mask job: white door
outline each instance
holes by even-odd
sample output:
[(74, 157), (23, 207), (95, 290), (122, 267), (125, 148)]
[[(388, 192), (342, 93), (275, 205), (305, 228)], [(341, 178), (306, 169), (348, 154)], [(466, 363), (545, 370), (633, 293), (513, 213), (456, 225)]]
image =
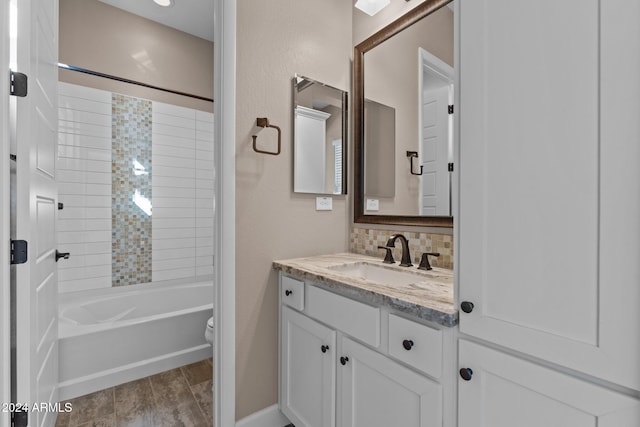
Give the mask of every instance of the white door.
[(434, 88), (423, 92), (421, 113), (422, 117), (421, 163), (422, 167), (421, 186), (422, 190), (420, 215), (450, 215), (450, 201), (449, 192), (450, 184), (448, 168), (449, 158), (449, 116), (448, 111), (450, 91), (448, 83), (442, 82), (440, 87)]
[(335, 427), (335, 406), (336, 332), (317, 322), (287, 307), (283, 307), (281, 325), (282, 331), (281, 346), (281, 410), (296, 427)]
[(297, 106), (295, 110), (294, 183), (294, 191), (308, 193), (326, 193), (326, 159), (327, 155), (326, 122), (330, 117), (329, 113), (300, 106)]
[(459, 301), (475, 304), (471, 313), (460, 312), (460, 331), (640, 391), (640, 262), (640, 194), (638, 190), (640, 149), (640, 78), (640, 3), (636, 0), (599, 1), (595, 0), (536, 1), (520, 0), (463, 0), (460, 5), (460, 181), (458, 233)]
[(390, 359), (343, 336), (339, 360), (338, 372), (340, 389), (338, 397), (339, 401), (339, 427), (388, 427), (392, 426), (413, 427), (442, 427), (442, 389), (440, 385), (395, 362)]
[(471, 369), (470, 378), (466, 380), (459, 377), (458, 383), (459, 401), (459, 427), (638, 427), (640, 418), (640, 401), (628, 397), (597, 386), (477, 344), (461, 340), (459, 348), (459, 366), (464, 369)]
[[(16, 238), (28, 241), (28, 262), (17, 266), (16, 272), (17, 324), (17, 357), (15, 361), (17, 369), (17, 401), (38, 404), (57, 403), (57, 371), (58, 367), (57, 326), (56, 216), (57, 212), (56, 160), (57, 152), (57, 80), (58, 2), (54, 0), (21, 0), (17, 2), (18, 12), (18, 34), (17, 69), (29, 77), (28, 97), (17, 99), (16, 126), (17, 158), (17, 199)], [(29, 412), (29, 426), (54, 426), (56, 412), (44, 410)]]
[[(9, 4), (5, 1), (0, 6), (0, 69), (6, 72), (0, 74), (0, 89), (0, 157), (4, 162), (0, 168), (0, 241), (7, 242), (10, 238), (9, 224), (10, 220), (10, 185), (9, 162), (6, 160), (10, 158), (9, 127), (9, 95), (6, 89), (9, 85), (9, 74), (5, 71), (9, 68)], [(8, 266), (10, 262), (9, 245), (0, 245), (0, 261), (3, 265), (0, 269), (0, 379), (0, 402), (11, 402), (10, 383), (5, 379), (10, 378), (10, 272)], [(0, 427), (10, 427), (10, 414), (6, 412), (0, 412)]]

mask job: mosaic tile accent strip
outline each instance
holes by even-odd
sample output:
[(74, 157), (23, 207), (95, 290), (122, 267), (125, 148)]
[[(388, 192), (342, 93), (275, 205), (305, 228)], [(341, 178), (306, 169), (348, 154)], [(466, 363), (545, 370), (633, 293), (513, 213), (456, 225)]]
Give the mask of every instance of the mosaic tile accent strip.
[(152, 102), (114, 93), (112, 97), (112, 201), (111, 205), (112, 215), (112, 286), (120, 286), (152, 282), (152, 219), (151, 215), (152, 185)]
[[(437, 267), (453, 269), (453, 235), (447, 235), (412, 232), (401, 232), (408, 239), (410, 251), (415, 264), (419, 264), (422, 253), (427, 252), (436, 252), (440, 253), (440, 257), (430, 257), (430, 264)], [(370, 229), (362, 228), (352, 228), (350, 236), (350, 251), (354, 253), (373, 256), (378, 256), (382, 259), (385, 252), (377, 248), (379, 246), (384, 246), (390, 236), (398, 231)], [(395, 259), (400, 261), (402, 252), (401, 245), (397, 243), (393, 253)]]

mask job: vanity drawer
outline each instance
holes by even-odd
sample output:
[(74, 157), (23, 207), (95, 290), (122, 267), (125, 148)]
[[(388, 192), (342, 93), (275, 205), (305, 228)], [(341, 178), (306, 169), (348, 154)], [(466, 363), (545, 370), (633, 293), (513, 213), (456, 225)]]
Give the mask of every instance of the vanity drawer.
[(397, 359), (406, 363), (436, 378), (440, 377), (442, 373), (443, 342), (442, 331), (406, 319), (390, 313), (389, 318), (389, 354)]
[(336, 294), (308, 284), (306, 290), (306, 314), (359, 340), (375, 347), (379, 347), (380, 337), (380, 309)]
[(281, 275), (281, 281), (280, 294), (282, 303), (300, 311), (304, 310), (304, 281), (298, 280), (287, 276)]

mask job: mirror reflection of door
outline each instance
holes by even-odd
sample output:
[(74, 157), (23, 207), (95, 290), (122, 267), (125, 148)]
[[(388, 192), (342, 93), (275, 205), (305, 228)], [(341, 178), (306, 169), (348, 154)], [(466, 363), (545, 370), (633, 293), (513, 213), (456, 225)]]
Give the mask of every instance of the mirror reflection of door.
[(453, 116), (449, 111), (449, 106), (453, 104), (453, 68), (422, 48), (419, 48), (419, 62), (420, 68), (419, 79), (420, 101), (420, 155), (422, 170), (420, 178), (420, 215), (451, 215), (451, 174), (448, 169), (453, 157)]

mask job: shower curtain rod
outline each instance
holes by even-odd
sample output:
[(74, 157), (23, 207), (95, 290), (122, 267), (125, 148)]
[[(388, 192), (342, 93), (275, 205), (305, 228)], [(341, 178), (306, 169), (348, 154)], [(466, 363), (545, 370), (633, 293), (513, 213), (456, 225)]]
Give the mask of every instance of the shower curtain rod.
[(162, 91), (170, 93), (193, 98), (214, 103), (214, 100), (210, 98), (204, 97), (183, 92), (164, 88), (140, 82), (103, 73), (67, 64), (58, 63), (59, 68), (105, 78), (126, 83)]

